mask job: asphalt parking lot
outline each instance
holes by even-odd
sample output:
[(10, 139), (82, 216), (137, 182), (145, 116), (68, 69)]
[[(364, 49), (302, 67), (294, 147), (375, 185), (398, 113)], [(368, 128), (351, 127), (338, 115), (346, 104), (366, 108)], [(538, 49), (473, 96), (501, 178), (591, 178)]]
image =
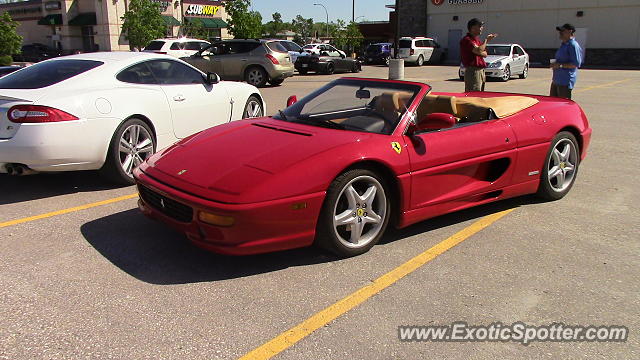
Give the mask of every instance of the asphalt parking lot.
[[(135, 187), (115, 188), (91, 172), (19, 177), (0, 176), (0, 359), (234, 359), (255, 350), (274, 353), (281, 359), (550, 358), (640, 358), (640, 235), (640, 194), (636, 181), (640, 176), (640, 157), (637, 146), (640, 133), (640, 72), (629, 70), (581, 70), (573, 98), (584, 108), (594, 130), (588, 157), (581, 166), (574, 189), (561, 201), (543, 203), (531, 197), (516, 198), (436, 218), (401, 230), (390, 230), (381, 243), (362, 256), (340, 260), (312, 248), (250, 257), (227, 257), (204, 252), (188, 244), (181, 235), (141, 215), (136, 206)], [(401, 342), (398, 338), (398, 325), (448, 325), (457, 321), (479, 324), (524, 322), (535, 326), (559, 322), (572, 325), (624, 325), (631, 331), (626, 343), (538, 342), (526, 345), (510, 342)], [(342, 74), (299, 76), (286, 80), (282, 86), (262, 89), (270, 115), (284, 107), (288, 95), (303, 96)], [(406, 79), (428, 82), (437, 91), (463, 91), (455, 66), (406, 67)], [(532, 68), (528, 80), (514, 79), (506, 83), (490, 80), (486, 90), (548, 94), (550, 70)], [(457, 234), (458, 244), (436, 257), (420, 257), (424, 263), (399, 278), (395, 269), (408, 269), (406, 262)], [(366, 66), (360, 77), (387, 77), (387, 67)], [(481, 230), (476, 221), (491, 219)], [(393, 276), (378, 279), (391, 271)]]

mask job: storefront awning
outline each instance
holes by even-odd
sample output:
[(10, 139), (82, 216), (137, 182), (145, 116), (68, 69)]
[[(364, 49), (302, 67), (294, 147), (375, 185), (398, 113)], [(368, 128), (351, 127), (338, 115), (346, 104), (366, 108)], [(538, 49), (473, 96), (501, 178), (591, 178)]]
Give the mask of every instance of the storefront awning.
[(38, 20), (38, 24), (41, 25), (62, 25), (62, 15), (60, 14), (50, 14)]
[(205, 28), (224, 28), (228, 27), (228, 24), (223, 20), (219, 18), (205, 18), (187, 17), (186, 19), (190, 22), (194, 21), (195, 19), (200, 20)]
[(165, 22), (167, 26), (180, 26), (181, 24), (175, 17), (167, 15), (162, 15), (163, 19)]
[(76, 16), (70, 20), (69, 21), (69, 25), (72, 26), (90, 26), (97, 25), (96, 15), (93, 11), (89, 13), (81, 13)]

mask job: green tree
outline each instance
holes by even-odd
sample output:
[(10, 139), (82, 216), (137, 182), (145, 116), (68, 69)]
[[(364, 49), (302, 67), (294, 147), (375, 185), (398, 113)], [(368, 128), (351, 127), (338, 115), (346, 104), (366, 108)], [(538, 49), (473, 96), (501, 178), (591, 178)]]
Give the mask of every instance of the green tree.
[(263, 32), (262, 17), (259, 12), (249, 11), (249, 7), (251, 4), (251, 0), (231, 0), (226, 2), (225, 8), (230, 17), (229, 22), (229, 32), (236, 38), (260, 38)]
[(302, 15), (297, 15), (295, 19), (292, 20), (292, 29), (297, 35), (293, 40), (299, 43), (308, 43), (311, 36), (313, 36), (313, 31), (314, 23), (312, 18), (306, 19), (301, 16)]
[(207, 40), (208, 36), (208, 32), (201, 19), (194, 18), (188, 21), (184, 20), (182, 26), (182, 34), (185, 36), (198, 39), (202, 39)]
[(282, 21), (282, 17), (280, 13), (277, 12), (272, 15), (273, 20), (268, 22), (264, 25), (264, 30), (265, 34), (267, 34), (271, 37), (275, 37), (279, 33), (287, 29), (288, 25)]
[(354, 22), (350, 22), (347, 26), (343, 20), (338, 20), (337, 26), (338, 25), (336, 33), (333, 37), (333, 42), (336, 47), (349, 52), (354, 52), (359, 49), (361, 45), (363, 40), (363, 36), (359, 29), (358, 24)]
[(161, 10), (159, 4), (148, 0), (131, 0), (129, 4), (129, 8), (122, 18), (123, 21), (122, 30), (125, 34), (126, 38), (129, 42), (131, 48), (136, 48), (140, 50), (154, 39), (161, 38), (165, 36), (167, 26), (161, 14)]
[(11, 55), (20, 53), (23, 37), (17, 34), (16, 30), (18, 23), (13, 20), (7, 11), (0, 18), (0, 66), (10, 65), (12, 63), (12, 59)]

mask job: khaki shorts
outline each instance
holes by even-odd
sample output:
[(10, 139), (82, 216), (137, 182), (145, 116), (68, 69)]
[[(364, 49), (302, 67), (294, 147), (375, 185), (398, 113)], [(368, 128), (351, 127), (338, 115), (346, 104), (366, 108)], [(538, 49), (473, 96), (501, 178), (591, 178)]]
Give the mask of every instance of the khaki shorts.
[(472, 67), (467, 67), (465, 70), (464, 80), (465, 82), (465, 92), (474, 91), (484, 91), (485, 87), (486, 80), (484, 68)]

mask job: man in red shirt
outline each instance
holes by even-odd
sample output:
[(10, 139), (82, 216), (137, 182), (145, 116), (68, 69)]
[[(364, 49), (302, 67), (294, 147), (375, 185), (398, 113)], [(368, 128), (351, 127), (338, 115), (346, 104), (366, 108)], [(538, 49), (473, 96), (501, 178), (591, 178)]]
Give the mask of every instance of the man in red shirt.
[(483, 29), (483, 24), (478, 18), (473, 18), (467, 23), (468, 31), (466, 36), (461, 39), (460, 44), (460, 50), (462, 63), (465, 68), (465, 73), (464, 77), (465, 83), (465, 92), (474, 91), (484, 91), (486, 80), (484, 70), (486, 66), (484, 59), (487, 55), (486, 48), (487, 43), (496, 37), (498, 34), (489, 34), (483, 43), (479, 38)]

